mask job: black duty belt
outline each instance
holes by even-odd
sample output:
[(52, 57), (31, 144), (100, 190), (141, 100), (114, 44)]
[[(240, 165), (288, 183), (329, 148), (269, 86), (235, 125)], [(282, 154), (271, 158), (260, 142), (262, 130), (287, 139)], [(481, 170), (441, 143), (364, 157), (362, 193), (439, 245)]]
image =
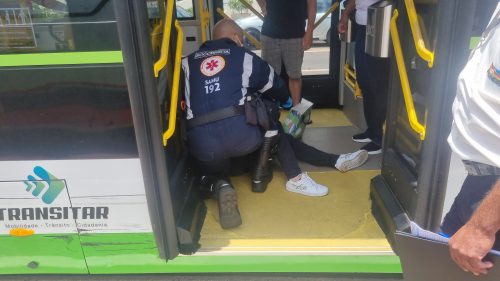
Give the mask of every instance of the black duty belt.
[(486, 164), (476, 162), (467, 160), (463, 160), (464, 165), (469, 175), (478, 176), (500, 176), (500, 168)]
[(189, 120), (187, 121), (188, 129), (198, 126), (203, 125), (225, 119), (245, 114), (245, 109), (243, 105), (239, 105), (237, 106), (232, 106), (220, 109)]

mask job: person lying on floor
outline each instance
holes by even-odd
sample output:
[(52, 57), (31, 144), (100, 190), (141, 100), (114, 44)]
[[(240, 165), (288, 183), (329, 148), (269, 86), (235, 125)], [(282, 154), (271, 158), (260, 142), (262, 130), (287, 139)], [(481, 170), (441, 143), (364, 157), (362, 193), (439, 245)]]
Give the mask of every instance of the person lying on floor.
[[(298, 160), (317, 166), (330, 167), (335, 168), (342, 172), (346, 172), (350, 170), (358, 167), (365, 163), (368, 157), (368, 152), (364, 150), (360, 150), (353, 153), (343, 154), (339, 155), (327, 153), (317, 149), (285, 133), (279, 120), (280, 111), (277, 103), (270, 101), (270, 97), (263, 97), (269, 117), (269, 128), (267, 128), (256, 166), (254, 170), (252, 181), (252, 191), (257, 192), (264, 192), (272, 177), (271, 159), (276, 155), (288, 180), (286, 184), (286, 190), (309, 196), (323, 196), (329, 193), (327, 188), (316, 183), (316, 189), (305, 189), (300, 185), (302, 176), (307, 180), (310, 176), (302, 172), (298, 164)], [(278, 89), (284, 89), (286, 92), (286, 86)], [(279, 80), (274, 83), (280, 83)]]
[(203, 175), (201, 182), (202, 189), (209, 190), (211, 194), (218, 202), (220, 223), (223, 228), (231, 228), (239, 226), (242, 222), (237, 203), (236, 193), (228, 178), (231, 166), (230, 159), (258, 152), (259, 156), (254, 174), (252, 187), (254, 191), (264, 191), (271, 174), (268, 163), (270, 151), (273, 145), (277, 143), (277, 154), (287, 178), (286, 190), (309, 196), (323, 196), (328, 194), (328, 188), (317, 183), (298, 167), (297, 157), (313, 164), (335, 167), (343, 172), (361, 165), (366, 161), (367, 151), (361, 151), (339, 156), (322, 152), (283, 134), (277, 118), (279, 114), (278, 107), (270, 107), (271, 119), (271, 129), (266, 132), (259, 125), (249, 124), (244, 109), (245, 100), (251, 93), (258, 93), (264, 98), (284, 103), (291, 99), (284, 83), (269, 65), (256, 55), (242, 47), (243, 31), (231, 20), (221, 20), (214, 27), (213, 40), (205, 42), (198, 50), (183, 59), (182, 64), (185, 80), (184, 101), (186, 105), (185, 113), (187, 121), (187, 142), (190, 152)]

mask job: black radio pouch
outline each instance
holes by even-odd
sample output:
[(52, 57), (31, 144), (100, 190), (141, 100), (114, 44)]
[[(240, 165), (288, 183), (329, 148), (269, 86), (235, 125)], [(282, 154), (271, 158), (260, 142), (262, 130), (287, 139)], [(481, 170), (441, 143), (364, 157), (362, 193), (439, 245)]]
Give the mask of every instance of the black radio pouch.
[(258, 126), (267, 131), (271, 126), (270, 118), (269, 115), (267, 105), (266, 106), (267, 101), (263, 99), (257, 94), (248, 94), (245, 99), (245, 112), (246, 120), (247, 124)]

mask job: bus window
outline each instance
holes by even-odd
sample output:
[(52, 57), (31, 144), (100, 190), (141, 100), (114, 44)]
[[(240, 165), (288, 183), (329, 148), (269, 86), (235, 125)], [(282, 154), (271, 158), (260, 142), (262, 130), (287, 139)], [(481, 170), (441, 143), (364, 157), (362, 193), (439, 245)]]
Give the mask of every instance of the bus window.
[(4, 27), (0, 33), (0, 52), (4, 53), (80, 51), (94, 51), (115, 50), (120, 48), (115, 23), (112, 6), (109, 0), (93, 0), (89, 1), (42, 1), (5, 1), (0, 4), (0, 24)]
[(148, 15), (151, 31), (151, 42), (153, 54), (155, 60), (159, 58), (162, 38), (163, 32), (163, 20), (165, 17), (166, 12), (165, 1), (157, 0), (147, 0), (147, 7)]
[(127, 89), (122, 62), (122, 58), (112, 0), (60, 1), (34, 1), (0, 1), (0, 85), (0, 160), (47, 159), (72, 159), (114, 157), (137, 157), (137, 152)]
[(194, 19), (195, 17), (193, 0), (180, 0), (176, 1), (176, 13), (177, 19), (181, 20)]
[[(302, 68), (303, 75), (322, 75), (329, 74), (330, 50), (330, 31), (332, 15), (330, 14), (314, 29), (313, 36), (313, 44), (312, 48), (305, 52)], [(317, 0), (316, 23), (329, 10), (332, 5), (332, 0)]]

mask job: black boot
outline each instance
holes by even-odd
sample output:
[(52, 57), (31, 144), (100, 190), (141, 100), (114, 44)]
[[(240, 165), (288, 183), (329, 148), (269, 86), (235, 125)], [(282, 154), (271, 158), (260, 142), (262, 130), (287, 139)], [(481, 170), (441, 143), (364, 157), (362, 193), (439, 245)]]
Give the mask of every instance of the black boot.
[(199, 177), (198, 181), (199, 191), (200, 189), (200, 194), (203, 199), (207, 199), (209, 198), (216, 199), (215, 187), (215, 183), (222, 177), (218, 176), (211, 176), (204, 175)]
[(228, 180), (222, 180), (222, 179), (215, 182), (214, 187), (217, 200), (218, 204), (219, 214), (219, 219), (221, 227), (225, 229), (233, 228), (238, 226), (242, 224), (240, 213), (238, 209), (236, 192), (233, 187)]
[(265, 137), (257, 161), (255, 169), (253, 174), (252, 181), (252, 192), (264, 192), (267, 188), (268, 183), (273, 179), (273, 173), (272, 169), (270, 155), (271, 157), (271, 151), (274, 141), (278, 136), (274, 135), (275, 136)]

